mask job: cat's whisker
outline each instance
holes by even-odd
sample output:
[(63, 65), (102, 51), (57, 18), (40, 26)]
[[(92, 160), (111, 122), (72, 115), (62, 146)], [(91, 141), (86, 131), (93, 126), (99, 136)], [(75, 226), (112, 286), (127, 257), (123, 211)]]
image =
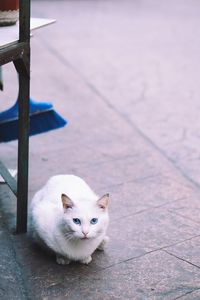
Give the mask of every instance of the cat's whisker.
[(75, 240), (75, 238), (73, 234), (70, 233), (72, 232), (66, 232), (68, 233), (64, 233), (64, 236), (67, 241)]
[(71, 237), (69, 237), (64, 239), (67, 241), (70, 241), (71, 239)]
[(64, 233), (64, 237), (68, 238), (72, 238), (72, 235), (69, 233), (65, 234)]

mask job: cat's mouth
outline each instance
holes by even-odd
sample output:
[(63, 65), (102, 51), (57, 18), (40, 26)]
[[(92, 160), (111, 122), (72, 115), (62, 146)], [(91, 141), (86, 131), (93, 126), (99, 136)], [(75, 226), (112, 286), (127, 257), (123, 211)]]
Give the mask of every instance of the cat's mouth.
[(86, 236), (85, 236), (80, 239), (82, 240), (88, 240), (90, 238)]

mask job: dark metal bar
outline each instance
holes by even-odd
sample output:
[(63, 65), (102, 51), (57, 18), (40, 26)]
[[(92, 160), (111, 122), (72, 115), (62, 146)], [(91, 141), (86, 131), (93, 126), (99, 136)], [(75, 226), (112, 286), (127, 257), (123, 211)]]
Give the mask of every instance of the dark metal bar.
[(30, 43), (30, 0), (20, 0), (20, 6), (19, 19), (20, 23), (19, 26), (19, 41), (22, 42), (26, 42)]
[(23, 42), (27, 43), (27, 47), (26, 51), (23, 56), (23, 61), (26, 66), (26, 73), (18, 64), (17, 69), (19, 75), (19, 128), (18, 151), (18, 170), (17, 193), (17, 227), (16, 229), (17, 233), (25, 233), (27, 230), (27, 225), (28, 187), (28, 176), (29, 142), (29, 109), (30, 87), (30, 0), (20, 0), (20, 12), (19, 16), (20, 24), (19, 38), (19, 42)]
[(11, 189), (13, 193), (17, 196), (17, 183), (16, 181), (11, 175), (7, 169), (1, 161), (0, 162), (0, 166), (1, 174), (5, 181)]
[(8, 46), (10, 47), (0, 49), (0, 65), (3, 65), (20, 58), (23, 57), (24, 52), (28, 50), (28, 46), (27, 43), (23, 42), (20, 43), (18, 42)]
[(22, 55), (24, 56), (20, 58), (13, 61), (13, 62), (18, 73), (23, 73), (24, 76), (26, 76), (30, 77), (29, 62), (26, 61), (25, 58), (26, 55)]

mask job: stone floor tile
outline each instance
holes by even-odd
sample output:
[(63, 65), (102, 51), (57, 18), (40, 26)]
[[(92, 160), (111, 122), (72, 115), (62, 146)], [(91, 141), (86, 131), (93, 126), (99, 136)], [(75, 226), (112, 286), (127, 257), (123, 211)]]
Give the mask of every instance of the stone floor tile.
[(183, 242), (178, 243), (175, 245), (170, 247), (166, 247), (165, 250), (169, 253), (179, 258), (187, 261), (190, 263), (195, 265), (200, 268), (200, 236), (198, 236), (191, 239), (189, 239)]
[[(79, 272), (79, 265), (62, 267), (60, 266), (54, 268), (54, 272), (49, 267), (49, 271), (42, 277), (35, 275), (35, 280), (32, 280), (33, 290), (36, 290), (35, 299), (40, 299), (41, 295), (43, 299), (65, 299), (65, 297), (73, 300), (77, 299), (97, 299), (101, 300), (103, 294), (103, 299), (134, 299), (139, 300), (148, 299), (163, 300), (161, 299), (172, 300), (186, 293), (191, 292), (200, 287), (199, 278), (200, 270), (163, 252), (158, 251), (150, 254), (145, 255), (129, 262), (120, 264), (102, 271), (92, 272), (88, 267), (84, 267), (87, 271), (83, 272)], [(75, 272), (78, 277), (74, 278)]]
[[(132, 214), (137, 213), (150, 208), (155, 207), (163, 206), (167, 208), (174, 205), (175, 206), (177, 201), (177, 205), (181, 204), (182, 200), (187, 199), (183, 202), (185, 202), (189, 199), (194, 199), (198, 197), (198, 193), (192, 190), (190, 186), (185, 185), (180, 181), (175, 184), (173, 178), (167, 177), (163, 174), (159, 174), (136, 179), (131, 182), (125, 182), (121, 184), (110, 186), (109, 185), (107, 189), (110, 194), (110, 211), (112, 220), (119, 216), (123, 217)], [(98, 189), (100, 194), (105, 192), (105, 188)]]
[(147, 211), (142, 212), (135, 215), (131, 215), (123, 218), (111, 221), (109, 228), (110, 235), (114, 239), (110, 242), (121, 241), (122, 245), (125, 244), (127, 248), (130, 247), (130, 249), (134, 246), (138, 246), (145, 249), (154, 250), (175, 243), (179, 241), (183, 241), (188, 238), (198, 235), (200, 232), (199, 226), (191, 221), (179, 216), (170, 213), (166, 210), (161, 208), (157, 209), (151, 209)]
[(16, 260), (15, 252), (13, 246), (9, 233), (6, 227), (4, 217), (0, 211), (0, 254), (1, 252), (0, 259), (0, 299), (3, 300), (11, 299), (16, 300), (20, 299), (21, 300), (25, 300), (27, 295), (23, 287), (23, 281), (20, 266)]
[(189, 300), (199, 300), (200, 298), (200, 290), (198, 287), (197, 290), (191, 291), (193, 292), (188, 292), (184, 294), (179, 297), (178, 297), (174, 299)]
[(167, 209), (171, 212), (175, 214), (179, 215), (188, 219), (192, 220), (193, 222), (200, 223), (200, 208), (199, 195), (197, 192), (196, 195), (194, 193), (194, 197), (188, 197), (182, 200), (167, 204), (165, 207)]

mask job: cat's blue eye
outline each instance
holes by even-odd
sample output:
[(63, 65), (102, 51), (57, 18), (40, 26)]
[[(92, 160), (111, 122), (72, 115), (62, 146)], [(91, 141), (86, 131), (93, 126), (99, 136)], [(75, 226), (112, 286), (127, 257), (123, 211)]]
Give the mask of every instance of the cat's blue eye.
[(98, 219), (96, 218), (92, 218), (90, 222), (93, 226), (95, 224), (98, 222)]
[(76, 218), (74, 218), (73, 221), (76, 225), (80, 225), (81, 223), (80, 219)]

